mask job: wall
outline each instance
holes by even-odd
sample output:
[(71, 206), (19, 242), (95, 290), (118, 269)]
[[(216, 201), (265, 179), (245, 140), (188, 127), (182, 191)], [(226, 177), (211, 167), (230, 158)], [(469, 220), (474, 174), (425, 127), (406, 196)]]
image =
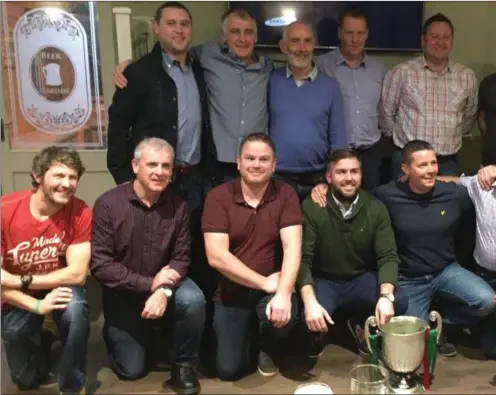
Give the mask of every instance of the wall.
[[(425, 3), (425, 14), (426, 18), (438, 12), (442, 12), (451, 19), (455, 27), (455, 40), (452, 55), (454, 60), (466, 65), (474, 70), (479, 81), (486, 75), (496, 72), (496, 24), (494, 20), (496, 13), (496, 2), (471, 2), (434, 1)], [(223, 13), (227, 8), (227, 2), (204, 2), (192, 1), (186, 3), (192, 14), (194, 26), (194, 34), (193, 45), (209, 40), (217, 40), (220, 36), (220, 19)], [(474, 132), (476, 137), (471, 141), (466, 141), (460, 153), (460, 158), (464, 171), (472, 173), (478, 168), (480, 153), (480, 142), (479, 131), (475, 127)], [(160, 3), (148, 2), (119, 2), (120, 6), (130, 6), (134, 15), (141, 15), (152, 16)], [(379, 53), (373, 55), (384, 60), (389, 67), (411, 58), (413, 54), (387, 53)], [(266, 50), (262, 52), (275, 60), (284, 60), (283, 56), (276, 50)]]

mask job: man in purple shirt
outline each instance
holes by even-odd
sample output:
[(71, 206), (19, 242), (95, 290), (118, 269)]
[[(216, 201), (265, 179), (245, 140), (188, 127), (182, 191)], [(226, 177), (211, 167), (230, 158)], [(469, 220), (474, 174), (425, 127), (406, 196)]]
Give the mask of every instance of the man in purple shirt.
[(197, 379), (196, 368), (205, 319), (205, 299), (203, 293), (192, 280), (186, 277), (190, 260), (190, 236), (188, 207), (185, 202), (168, 187), (173, 172), (174, 150), (170, 144), (160, 138), (146, 138), (136, 148), (132, 165), (135, 176), (134, 181), (122, 184), (103, 194), (95, 203), (92, 230), (92, 257), (90, 266), (92, 275), (100, 282), (102, 288), (104, 323), (103, 333), (112, 368), (120, 379), (133, 380), (146, 376), (149, 366), (149, 342), (152, 326), (164, 324), (173, 317), (173, 340), (174, 354), (173, 367), (169, 384), (178, 394), (192, 394), (200, 392), (200, 385)]

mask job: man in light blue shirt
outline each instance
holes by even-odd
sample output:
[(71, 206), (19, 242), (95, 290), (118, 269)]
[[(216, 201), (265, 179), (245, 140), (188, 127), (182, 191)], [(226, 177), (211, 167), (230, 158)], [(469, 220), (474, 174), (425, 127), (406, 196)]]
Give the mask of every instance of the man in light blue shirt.
[(338, 80), (343, 96), (346, 125), (349, 147), (357, 150), (361, 155), (363, 176), (362, 181), (363, 188), (370, 191), (380, 184), (380, 168), (382, 157), (379, 143), (381, 136), (378, 124), (378, 108), (381, 92), (382, 82), (387, 70), (383, 62), (369, 57), (365, 52), (364, 48), (368, 37), (368, 22), (366, 17), (359, 9), (351, 8), (343, 13), (339, 22), (338, 36), (340, 40), (340, 48), (316, 58), (316, 63), (319, 69)]

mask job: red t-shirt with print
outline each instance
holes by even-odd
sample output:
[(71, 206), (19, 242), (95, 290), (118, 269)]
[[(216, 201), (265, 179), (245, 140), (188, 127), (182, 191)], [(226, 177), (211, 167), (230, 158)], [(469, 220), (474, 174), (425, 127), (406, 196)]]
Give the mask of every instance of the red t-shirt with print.
[(31, 274), (43, 274), (51, 272), (66, 266), (65, 254), (68, 246), (72, 244), (77, 244), (90, 241), (91, 235), (91, 210), (83, 201), (75, 197), (72, 198), (70, 203), (63, 207), (51, 217), (43, 221), (39, 221), (32, 216), (30, 209), (30, 199), (34, 190), (24, 190), (1, 196), (1, 245), (2, 267), (9, 272), (16, 275)]

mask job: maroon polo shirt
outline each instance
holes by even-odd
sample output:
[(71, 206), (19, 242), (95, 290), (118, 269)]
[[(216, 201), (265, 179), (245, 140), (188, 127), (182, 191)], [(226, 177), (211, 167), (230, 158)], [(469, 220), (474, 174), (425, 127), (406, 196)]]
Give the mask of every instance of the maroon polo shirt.
[[(292, 187), (281, 181), (271, 180), (261, 201), (257, 208), (253, 208), (246, 203), (242, 193), (240, 177), (237, 180), (221, 185), (211, 191), (206, 198), (202, 223), (202, 232), (207, 233), (227, 233), (229, 237), (229, 251), (247, 266), (265, 277), (281, 269), (282, 260), (282, 247), (280, 235), (280, 230), (285, 227), (303, 224), (303, 218), (298, 197)], [(217, 289), (213, 300), (224, 302), (249, 289), (230, 280), (219, 273)]]

